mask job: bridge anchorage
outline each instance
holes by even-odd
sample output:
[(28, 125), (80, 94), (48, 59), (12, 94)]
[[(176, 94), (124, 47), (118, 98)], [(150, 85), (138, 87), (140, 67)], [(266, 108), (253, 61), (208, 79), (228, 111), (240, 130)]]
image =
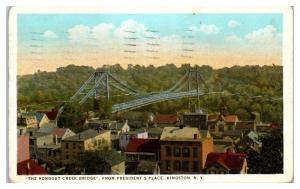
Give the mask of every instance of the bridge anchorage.
[(189, 97), (197, 97), (197, 102), (198, 108), (200, 107), (199, 103), (199, 99), (201, 95), (209, 94), (214, 93), (221, 93), (219, 92), (203, 93), (201, 89), (201, 82), (208, 89), (198, 69), (189, 69), (181, 79), (172, 87), (168, 90), (156, 93), (144, 94), (138, 92), (134, 89), (118, 79), (107, 71), (100, 71), (93, 73), (90, 77), (79, 89), (70, 99), (70, 101), (77, 101), (82, 105), (88, 98), (92, 97), (94, 98), (100, 95), (104, 96), (109, 100), (110, 96), (110, 92), (113, 88), (127, 94), (136, 96), (136, 99), (121, 103), (113, 105), (112, 108), (112, 113), (127, 111), (139, 108), (148, 105), (168, 100), (172, 100)]

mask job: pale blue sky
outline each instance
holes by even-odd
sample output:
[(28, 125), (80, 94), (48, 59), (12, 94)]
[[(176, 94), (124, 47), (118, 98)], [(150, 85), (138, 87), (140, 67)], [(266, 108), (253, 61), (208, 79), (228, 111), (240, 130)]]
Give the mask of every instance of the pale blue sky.
[[(18, 29), (19, 35), (18, 35), (20, 42), (25, 42), (32, 37), (32, 32), (38, 32), (42, 33), (48, 30), (52, 31), (58, 35), (60, 39), (67, 39), (68, 35), (67, 31), (74, 26), (80, 24), (92, 27), (102, 23), (111, 23), (118, 27), (123, 22), (130, 19), (137, 21), (137, 22), (145, 25), (148, 29), (159, 30), (161, 35), (167, 35), (176, 34), (183, 35), (184, 30), (192, 26), (199, 27), (200, 24), (215, 25), (220, 29), (220, 33), (218, 35), (214, 35), (214, 40), (218, 40), (227, 35), (235, 35), (241, 37), (255, 30), (262, 28), (267, 25), (272, 25), (276, 28), (278, 32), (282, 32), (282, 14), (194, 14), (196, 15), (190, 14), (24, 14), (18, 15)], [(236, 20), (240, 25), (235, 28), (229, 28), (227, 23), (231, 20)]]
[[(54, 70), (58, 67), (65, 66), (69, 64), (99, 66), (103, 64), (114, 64), (118, 63), (126, 66), (127, 64), (160, 65), (171, 63), (178, 65), (185, 63), (210, 65), (216, 68), (225, 66), (240, 65), (260, 65), (281, 64), (282, 52), (282, 29), (283, 21), (282, 14), (242, 14), (218, 14), (212, 14), (18, 14), (18, 56), (19, 74), (27, 73), (27, 69)], [(148, 31), (160, 31), (152, 33)], [(133, 34), (127, 31), (134, 31)]]

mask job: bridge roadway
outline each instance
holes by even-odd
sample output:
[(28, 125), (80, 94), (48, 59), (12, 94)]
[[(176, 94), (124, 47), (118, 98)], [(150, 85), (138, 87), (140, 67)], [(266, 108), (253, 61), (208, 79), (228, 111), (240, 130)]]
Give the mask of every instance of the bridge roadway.
[[(155, 103), (164, 101), (169, 100), (179, 99), (181, 98), (197, 96), (197, 90), (190, 90), (192, 91), (178, 92), (167, 92), (169, 93), (163, 92), (161, 93), (148, 96), (144, 96), (137, 99), (136, 99), (122, 103), (113, 105), (112, 108), (112, 113), (124, 111), (126, 111), (138, 108)], [(201, 96), (211, 94), (220, 94), (225, 92), (217, 92), (201, 93), (200, 91), (199, 95)]]

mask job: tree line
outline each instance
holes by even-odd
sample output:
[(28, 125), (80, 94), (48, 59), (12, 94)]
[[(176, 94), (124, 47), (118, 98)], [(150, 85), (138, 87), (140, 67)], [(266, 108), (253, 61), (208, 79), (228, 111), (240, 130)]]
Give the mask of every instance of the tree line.
[[(283, 103), (281, 99), (283, 95), (283, 67), (274, 65), (272, 66), (235, 66), (228, 68), (214, 69), (208, 65), (198, 66), (192, 66), (188, 64), (184, 64), (177, 68), (174, 64), (168, 64), (157, 67), (153, 66), (129, 65), (126, 69), (117, 64), (111, 66), (105, 65), (96, 69), (86, 66), (80, 66), (70, 65), (58, 68), (55, 72), (40, 71), (31, 75), (27, 75), (17, 76), (17, 85), (18, 95), (17, 99), (18, 107), (33, 110), (50, 109), (61, 106), (63, 101), (68, 101), (71, 97), (90, 76), (94, 71), (106, 70), (135, 89), (143, 93), (160, 92), (167, 90), (173, 86), (185, 73), (188, 69), (196, 69), (200, 71), (203, 80), (206, 84), (201, 83), (200, 90), (204, 92), (213, 91), (223, 91), (223, 94), (205, 95), (200, 97), (200, 106), (205, 112), (210, 113), (218, 112), (221, 105), (226, 105), (230, 114), (234, 114), (238, 115), (240, 119), (245, 120), (250, 119), (252, 112), (259, 112), (262, 121), (269, 122), (274, 122), (282, 126), (283, 114)], [(99, 99), (95, 106), (94, 100), (91, 99), (83, 105), (72, 103), (69, 108), (73, 111), (74, 116), (80, 117), (82, 112), (95, 109), (103, 114), (111, 109), (111, 105), (129, 100), (135, 98), (129, 95), (113, 95), (118, 93), (113, 92), (109, 102), (106, 102), (104, 97)], [(185, 98), (177, 100), (166, 101), (146, 106), (139, 109), (139, 111), (157, 112), (164, 113), (172, 113), (184, 111), (193, 111), (197, 103), (197, 98)], [(196, 81), (192, 81), (194, 87)], [(182, 89), (186, 90), (187, 86)]]

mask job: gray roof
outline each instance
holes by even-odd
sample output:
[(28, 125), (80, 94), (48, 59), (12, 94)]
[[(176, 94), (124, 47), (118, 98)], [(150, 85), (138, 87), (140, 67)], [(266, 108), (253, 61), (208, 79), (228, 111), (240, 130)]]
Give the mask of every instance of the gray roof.
[(106, 132), (110, 132), (106, 130), (104, 130), (98, 131), (93, 129), (89, 129), (87, 130), (86, 130), (82, 132), (76, 134), (76, 135), (69, 137), (68, 137), (63, 140), (68, 141), (83, 141), (88, 139), (93, 138), (97, 136)]
[(53, 123), (47, 123), (45, 124), (43, 125), (45, 126), (40, 127), (38, 131), (38, 132), (45, 133), (50, 133), (56, 128), (58, 127)]

